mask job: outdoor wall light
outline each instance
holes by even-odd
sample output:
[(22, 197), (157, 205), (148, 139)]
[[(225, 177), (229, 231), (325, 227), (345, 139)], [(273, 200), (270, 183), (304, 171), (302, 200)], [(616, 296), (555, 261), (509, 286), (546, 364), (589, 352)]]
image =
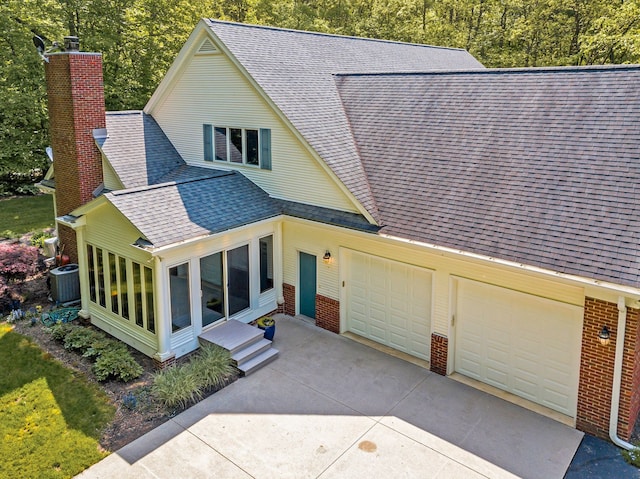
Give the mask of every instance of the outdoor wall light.
[(329, 250), (326, 250), (326, 251), (323, 257), (323, 262), (324, 260), (325, 264), (329, 264), (331, 262), (331, 258), (332, 258), (331, 254)]
[(598, 335), (598, 339), (603, 346), (605, 346), (609, 344), (610, 340), (610, 333), (606, 325), (604, 326), (603, 326)]

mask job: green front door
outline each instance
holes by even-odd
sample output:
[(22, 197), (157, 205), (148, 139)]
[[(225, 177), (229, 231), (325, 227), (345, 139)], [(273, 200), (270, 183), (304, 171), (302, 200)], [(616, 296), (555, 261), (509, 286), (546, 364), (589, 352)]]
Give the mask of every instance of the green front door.
[(316, 256), (301, 252), (299, 254), (299, 313), (310, 318), (315, 318), (316, 314), (315, 300), (316, 292)]

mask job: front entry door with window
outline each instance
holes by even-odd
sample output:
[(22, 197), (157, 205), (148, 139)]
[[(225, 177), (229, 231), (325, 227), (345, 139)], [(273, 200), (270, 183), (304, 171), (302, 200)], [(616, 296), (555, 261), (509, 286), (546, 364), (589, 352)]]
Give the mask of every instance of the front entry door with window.
[(299, 313), (310, 318), (316, 318), (315, 298), (316, 294), (316, 256), (301, 252), (299, 254)]

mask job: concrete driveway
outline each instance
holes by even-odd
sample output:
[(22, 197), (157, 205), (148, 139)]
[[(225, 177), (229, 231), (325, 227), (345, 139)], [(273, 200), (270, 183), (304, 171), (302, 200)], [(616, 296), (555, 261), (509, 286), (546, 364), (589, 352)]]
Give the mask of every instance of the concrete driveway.
[(280, 358), (249, 377), (241, 379), (113, 454), (81, 474), (79, 478), (345, 478), (505, 478), (516, 477), (553, 479), (563, 477), (582, 437), (581, 432), (450, 379), (439, 376), (417, 366), (295, 319), (280, 317), (274, 343), (280, 351)]

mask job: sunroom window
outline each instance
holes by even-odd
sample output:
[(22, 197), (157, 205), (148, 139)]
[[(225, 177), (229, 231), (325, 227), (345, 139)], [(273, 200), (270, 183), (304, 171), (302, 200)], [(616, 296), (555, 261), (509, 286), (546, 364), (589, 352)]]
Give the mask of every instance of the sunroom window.
[(111, 314), (119, 317), (123, 320), (135, 320), (129, 323), (155, 334), (155, 305), (153, 287), (153, 270), (139, 263), (87, 243), (87, 255), (89, 282), (90, 301)]

